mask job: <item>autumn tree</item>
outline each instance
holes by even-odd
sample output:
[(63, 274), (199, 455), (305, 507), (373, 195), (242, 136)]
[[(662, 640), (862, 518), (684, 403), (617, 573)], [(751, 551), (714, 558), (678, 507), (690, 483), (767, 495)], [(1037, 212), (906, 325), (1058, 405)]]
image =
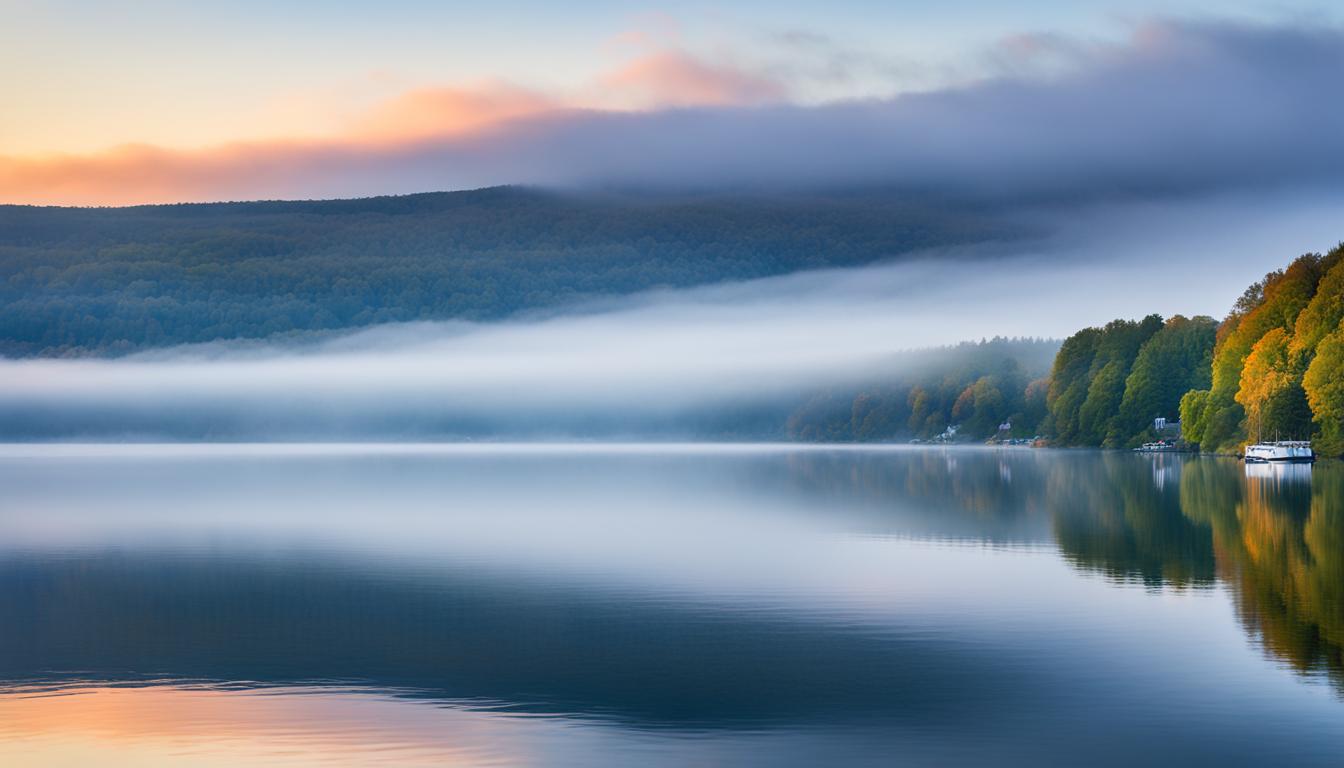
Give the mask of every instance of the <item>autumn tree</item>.
[[(1276, 348), (1282, 344), (1286, 356), (1286, 338), (1294, 327), (1298, 316), (1315, 295), (1325, 259), (1318, 254), (1307, 254), (1295, 260), (1287, 269), (1269, 273), (1261, 282), (1249, 288), (1220, 327), (1212, 364), (1210, 393), (1206, 405), (1205, 423), (1200, 444), (1207, 450), (1220, 451), (1232, 450), (1246, 436), (1245, 407), (1237, 397), (1243, 378), (1243, 368), (1254, 347), (1267, 334), (1276, 328), (1284, 331), (1284, 339), (1269, 346)], [(1288, 412), (1295, 393), (1284, 392), (1284, 402), (1275, 404), (1275, 410)], [(1267, 347), (1262, 356), (1268, 356), (1273, 350)]]
[(1313, 297), (1296, 318), (1290, 343), (1290, 350), (1295, 365), (1304, 371), (1322, 339), (1336, 330), (1344, 319), (1344, 245), (1334, 249), (1322, 259), (1321, 266), (1323, 274), (1318, 283)]
[(1276, 402), (1284, 398), (1295, 383), (1289, 360), (1289, 336), (1283, 328), (1276, 327), (1271, 330), (1254, 345), (1243, 366), (1239, 386), (1235, 399), (1244, 409), (1247, 417), (1249, 437), (1258, 440), (1267, 432), (1273, 435), (1279, 424), (1268, 423)]
[(1303, 378), (1305, 394), (1318, 429), (1317, 438), (1319, 442), (1317, 449), (1326, 455), (1344, 455), (1344, 322), (1341, 322), (1336, 331), (1324, 337), (1317, 346), (1314, 357)]

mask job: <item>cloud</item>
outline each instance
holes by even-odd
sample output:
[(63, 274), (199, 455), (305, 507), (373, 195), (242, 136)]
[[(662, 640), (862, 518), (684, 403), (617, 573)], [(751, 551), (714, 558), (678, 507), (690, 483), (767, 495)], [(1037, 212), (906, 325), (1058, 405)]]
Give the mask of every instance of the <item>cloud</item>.
[[(1048, 33), (1023, 33), (1003, 37), (986, 52), (986, 59), (992, 71), (1023, 76), (1065, 72), (1079, 66), (1086, 66), (1102, 52), (1102, 48), (1063, 35)], [(1142, 40), (1142, 34), (1137, 34), (1132, 38), (1131, 47)]]
[(884, 94), (902, 90), (898, 85), (915, 82), (929, 74), (930, 67), (920, 62), (902, 57), (891, 51), (873, 52), (810, 30), (788, 29), (769, 36), (767, 41), (786, 52), (786, 58), (772, 62), (770, 69), (781, 80), (795, 84), (793, 90), (803, 90), (797, 85), (810, 81), (831, 86), (839, 84), (858, 84), (862, 81), (875, 86)]
[[(494, 96), (445, 92), (406, 97), (405, 113), (439, 116), (410, 122), (446, 130), (375, 141), (359, 136), (323, 143), (259, 143), (201, 152), (170, 152), (141, 146), (96, 156), (0, 160), (0, 200), (41, 203), (113, 203), (277, 197), (334, 197), (449, 189), (504, 183), (670, 187), (798, 187), (874, 185), (993, 200), (1076, 200), (1288, 186), (1336, 185), (1344, 175), (1344, 103), (1335, 97), (1344, 63), (1344, 29), (1169, 21), (1138, 25), (1124, 45), (1084, 45), (1047, 37), (1009, 41), (1002, 47), (1021, 63), (1045, 57), (1053, 63), (962, 86), (886, 99), (806, 106), (774, 103), (786, 90), (770, 77), (665, 51), (648, 54), (608, 77), (608, 86), (651, 105), (643, 110), (595, 109), (573, 101), (553, 106), (523, 94)], [(464, 104), (484, 114), (468, 132), (451, 128)]]
[(764, 76), (726, 65), (712, 65), (681, 51), (666, 50), (643, 56), (600, 79), (599, 86), (621, 99), (645, 106), (658, 108), (696, 106), (751, 105), (783, 102), (788, 92), (783, 84)]

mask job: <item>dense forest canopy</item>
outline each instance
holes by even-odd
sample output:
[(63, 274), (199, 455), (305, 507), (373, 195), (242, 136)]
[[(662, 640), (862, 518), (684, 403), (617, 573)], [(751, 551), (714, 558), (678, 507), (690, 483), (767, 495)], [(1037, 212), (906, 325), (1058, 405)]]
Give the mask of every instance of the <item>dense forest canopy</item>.
[(1162, 418), (1177, 421), (1181, 397), (1191, 388), (1206, 385), (1217, 325), (1212, 318), (1175, 316), (1166, 321), (1154, 314), (1137, 321), (1116, 320), (1101, 328), (1086, 328), (1065, 340), (1052, 369), (1047, 401), (1048, 417), (1041, 427), (1059, 444), (1116, 447), (1132, 446), (1156, 436), (1152, 427), (1155, 419)]
[(1344, 345), (1344, 245), (1324, 254), (1306, 254), (1248, 289), (1219, 328), (1209, 387), (1193, 389), (1182, 402), (1183, 429), (1187, 439), (1208, 451), (1233, 452), (1247, 439), (1312, 438), (1318, 451), (1330, 455), (1344, 455), (1344, 360), (1339, 352)]
[[(1157, 430), (1156, 419), (1180, 424), (1184, 440), (1208, 452), (1231, 453), (1253, 439), (1312, 439), (1318, 454), (1344, 457), (1344, 248), (1343, 244), (1325, 254), (1307, 254), (1248, 288), (1221, 324), (1205, 316), (1163, 318), (1157, 314), (1083, 329), (1061, 342), (1048, 371), (1032, 372), (1031, 342), (1004, 340), (960, 347), (964, 362), (945, 361), (936, 370), (892, 380), (854, 395), (820, 394), (794, 414), (788, 428), (793, 437), (812, 440), (872, 440), (903, 436), (928, 437), (954, 424), (961, 440), (1040, 434), (1056, 445), (1122, 448), (1173, 435)], [(1012, 425), (1006, 435), (998, 426)]]
[(1318, 454), (1344, 456), (1344, 244), (1326, 254), (1307, 254), (1248, 288), (1220, 324), (1207, 317), (1162, 319), (1154, 314), (1140, 321), (1117, 320), (1102, 328), (1087, 328), (1064, 340), (1050, 375), (1047, 418), (1041, 429), (1058, 444), (1115, 447), (1131, 446), (1157, 435), (1150, 426), (1157, 417), (1180, 422), (1183, 439), (1207, 452), (1236, 453), (1246, 441), (1258, 439), (1313, 439)]
[(582, 194), (500, 186), (483, 190), (350, 200), (169, 205), (120, 208), (51, 208), (0, 205), (0, 356), (112, 354), (183, 343), (351, 328), (387, 322), (435, 319), (487, 320), (589, 298), (782, 274), (798, 270), (866, 264), (924, 248), (1003, 238), (1023, 231), (978, 209), (917, 203), (881, 193), (811, 196)]

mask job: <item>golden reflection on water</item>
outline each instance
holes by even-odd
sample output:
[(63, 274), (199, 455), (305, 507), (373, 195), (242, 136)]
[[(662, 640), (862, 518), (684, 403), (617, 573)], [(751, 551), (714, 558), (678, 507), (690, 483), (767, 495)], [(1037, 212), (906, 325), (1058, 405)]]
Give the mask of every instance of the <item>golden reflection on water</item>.
[(1213, 529), (1221, 576), (1234, 586), (1243, 623), (1269, 652), (1301, 672), (1325, 671), (1344, 691), (1344, 475), (1338, 472), (1318, 472), (1314, 480), (1308, 466), (1279, 475), (1248, 474), (1245, 492), (1230, 514), (1223, 515)]
[(366, 693), (294, 688), (246, 691), (171, 685), (126, 687), (91, 686), (47, 690), (21, 690), (0, 694), (0, 765), (42, 767), (108, 765), (161, 766), (359, 766), (377, 763), (404, 766), (488, 766), (532, 764), (536, 758), (525, 751), (526, 739), (508, 738), (511, 732), (528, 726), (529, 719), (439, 706)]

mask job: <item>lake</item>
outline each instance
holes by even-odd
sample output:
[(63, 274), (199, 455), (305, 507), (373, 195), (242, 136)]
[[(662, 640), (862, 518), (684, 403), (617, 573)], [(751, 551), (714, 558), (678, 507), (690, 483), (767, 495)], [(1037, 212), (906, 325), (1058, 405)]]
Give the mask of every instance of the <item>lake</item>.
[(1219, 458), (1081, 451), (696, 445), (8, 445), (0, 453), (0, 765), (28, 766), (127, 763), (169, 765), (928, 765), (1338, 764), (1344, 752), (1344, 466), (1250, 467)]

